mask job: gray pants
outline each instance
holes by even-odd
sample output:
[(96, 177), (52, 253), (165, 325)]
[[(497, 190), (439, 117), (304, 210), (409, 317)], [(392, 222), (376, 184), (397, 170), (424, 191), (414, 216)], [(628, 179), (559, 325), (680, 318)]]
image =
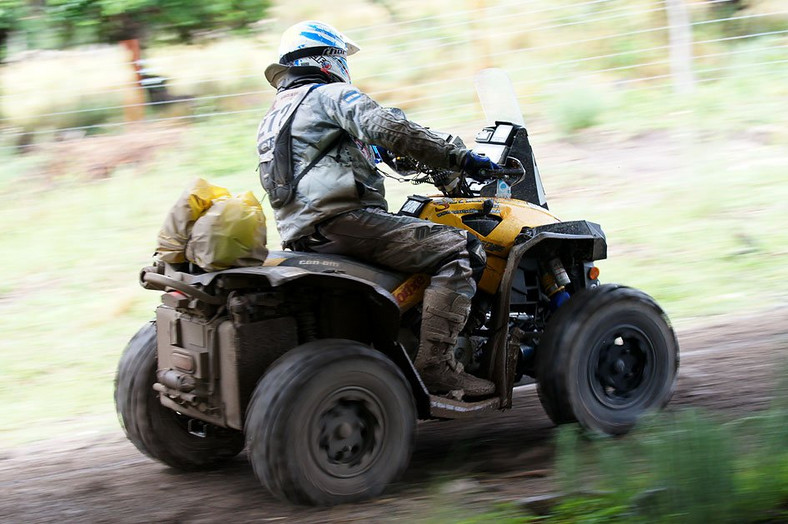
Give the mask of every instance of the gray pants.
[(367, 208), (344, 213), (319, 225), (317, 234), (294, 243), (296, 248), (320, 253), (345, 255), (395, 270), (410, 273), (424, 272), (433, 275), (429, 288), (444, 289), (472, 298), (476, 290), (476, 283), (484, 268), (486, 260), (485, 253), (478, 239), (464, 231), (450, 226), (440, 225), (413, 217), (394, 215), (377, 208)]

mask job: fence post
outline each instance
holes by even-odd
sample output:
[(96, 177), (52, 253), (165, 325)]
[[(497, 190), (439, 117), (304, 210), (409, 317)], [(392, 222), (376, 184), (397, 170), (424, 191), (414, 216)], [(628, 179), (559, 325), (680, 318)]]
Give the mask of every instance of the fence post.
[(126, 122), (134, 122), (143, 120), (145, 110), (144, 106), (145, 100), (145, 93), (141, 83), (141, 77), (139, 72), (140, 66), (139, 62), (141, 58), (139, 40), (133, 39), (131, 40), (124, 40), (119, 42), (122, 48), (128, 52), (130, 57), (130, 64), (133, 70), (133, 83), (129, 88), (125, 90), (124, 101), (124, 117)]
[(684, 0), (666, 0), (666, 5), (669, 27), (670, 61), (672, 78), (674, 89), (677, 93), (686, 94), (694, 91), (695, 81), (692, 64), (693, 55), (692, 42), (692, 31), (689, 14)]
[(482, 69), (492, 67), (490, 56), (490, 38), (491, 30), (486, 20), (487, 16), (486, 12), (487, 4), (487, 0), (475, 0), (472, 4), (473, 8), (477, 13), (473, 20), (472, 24), (474, 35), (473, 42), (477, 49), (476, 56), (478, 57), (477, 68)]

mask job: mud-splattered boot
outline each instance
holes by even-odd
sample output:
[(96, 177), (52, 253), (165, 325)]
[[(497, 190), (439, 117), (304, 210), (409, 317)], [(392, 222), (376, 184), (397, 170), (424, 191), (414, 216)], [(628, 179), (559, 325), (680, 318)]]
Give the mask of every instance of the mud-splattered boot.
[(464, 372), (462, 364), (456, 361), (453, 351), (459, 333), (466, 322), (471, 302), (469, 298), (443, 289), (428, 289), (425, 293), (422, 316), (420, 347), (414, 364), (430, 393), (443, 393), (462, 390), (465, 396), (474, 397), (490, 395), (495, 392), (495, 385), (491, 382), (474, 376)]

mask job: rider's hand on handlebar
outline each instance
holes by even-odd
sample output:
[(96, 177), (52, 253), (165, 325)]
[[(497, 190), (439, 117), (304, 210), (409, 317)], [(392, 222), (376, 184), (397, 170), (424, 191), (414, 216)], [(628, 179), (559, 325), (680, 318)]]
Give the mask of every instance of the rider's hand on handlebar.
[(473, 177), (483, 175), (483, 171), (492, 171), (501, 170), (500, 166), (487, 157), (485, 156), (479, 155), (470, 150), (469, 149), (462, 161), (462, 171), (468, 176)]

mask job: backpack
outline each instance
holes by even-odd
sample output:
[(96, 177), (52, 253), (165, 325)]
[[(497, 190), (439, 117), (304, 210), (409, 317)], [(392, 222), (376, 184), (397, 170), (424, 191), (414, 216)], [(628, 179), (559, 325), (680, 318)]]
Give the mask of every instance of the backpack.
[[(318, 84), (310, 87), (307, 91), (294, 106), (292, 100), (280, 107), (276, 101), (261, 124), (258, 134), (258, 148), (273, 138), (273, 120), (284, 117), (281, 113), (287, 114), (287, 119), (280, 128), (273, 143), (273, 155), (261, 154), (259, 170), (262, 185), (269, 197), (270, 203), (274, 209), (278, 209), (288, 204), (293, 200), (299, 181), (332, 149), (338, 144), (344, 134), (342, 133), (324, 149), (296, 176), (293, 172), (292, 149), (292, 137), (291, 130), (293, 120), (298, 108), (312, 91), (324, 84)], [(268, 130), (264, 130), (267, 124)]]

